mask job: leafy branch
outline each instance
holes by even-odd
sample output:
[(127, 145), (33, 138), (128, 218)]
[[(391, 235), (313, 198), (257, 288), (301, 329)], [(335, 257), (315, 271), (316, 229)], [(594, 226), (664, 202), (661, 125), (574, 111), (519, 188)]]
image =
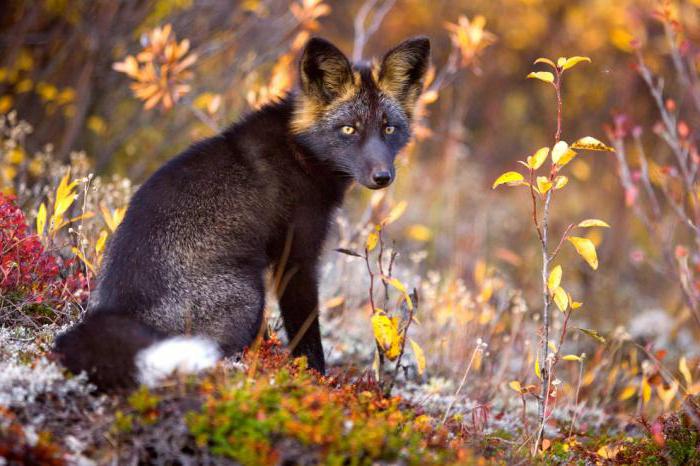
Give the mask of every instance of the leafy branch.
[[(568, 225), (557, 243), (551, 243), (550, 212), (555, 192), (566, 187), (569, 181), (567, 176), (560, 174), (564, 167), (578, 155), (577, 150), (612, 151), (614, 150), (591, 136), (584, 137), (569, 145), (562, 137), (563, 104), (562, 97), (562, 85), (565, 72), (583, 62), (591, 62), (588, 57), (575, 56), (569, 58), (561, 57), (555, 62), (546, 58), (538, 58), (534, 63), (547, 65), (552, 71), (533, 71), (526, 77), (544, 82), (554, 87), (556, 107), (556, 126), (552, 147), (542, 147), (519, 163), (527, 169), (527, 176), (515, 171), (506, 172), (494, 181), (493, 188), (504, 184), (510, 186), (526, 186), (529, 190), (533, 223), (540, 245), (542, 261), (541, 275), (542, 293), (542, 324), (540, 344), (535, 359), (535, 373), (541, 384), (538, 391), (534, 385), (522, 388), (518, 381), (511, 382), (511, 388), (519, 392), (525, 404), (524, 394), (532, 394), (538, 401), (538, 427), (532, 453), (538, 452), (542, 445), (544, 426), (556, 396), (556, 384), (553, 375), (556, 363), (560, 360), (558, 352), (566, 336), (568, 323), (572, 312), (583, 304), (575, 301), (561, 284), (563, 272), (561, 265), (552, 265), (564, 243), (568, 241), (594, 271), (599, 265), (594, 243), (590, 239), (571, 235), (575, 228), (610, 227), (607, 223), (598, 219), (590, 219)], [(558, 347), (550, 340), (551, 312), (552, 302), (565, 315)], [(537, 171), (550, 159), (548, 174), (538, 176)], [(568, 355), (560, 359), (584, 362), (582, 356)], [(551, 244), (557, 244), (552, 251)]]

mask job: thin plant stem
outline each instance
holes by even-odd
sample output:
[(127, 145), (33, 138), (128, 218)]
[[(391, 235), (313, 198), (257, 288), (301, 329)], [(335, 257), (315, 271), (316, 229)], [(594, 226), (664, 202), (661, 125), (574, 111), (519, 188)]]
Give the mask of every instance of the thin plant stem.
[(475, 359), (477, 353), (481, 351), (481, 342), (479, 342), (473, 351), (469, 362), (465, 370), (464, 374), (458, 387), (451, 401), (446, 410), (441, 423), (442, 425), (446, 422), (451, 410), (465, 383), (468, 375)]
[[(547, 285), (551, 258), (548, 251), (549, 215), (553, 190), (549, 189), (546, 195), (542, 213), (541, 232), (542, 270), (542, 292), (543, 300), (542, 321), (541, 361), (542, 388), (538, 400), (538, 431), (533, 450), (534, 454), (540, 449), (543, 436), (547, 404), (549, 396), (551, 377), (549, 363), (549, 337), (551, 297)], [(555, 68), (555, 79), (553, 83), (555, 89), (557, 110), (556, 129), (554, 140), (555, 145), (561, 140), (562, 124), (562, 106), (561, 89), (562, 75), (558, 68)], [(556, 175), (556, 165), (552, 165), (550, 180)]]
[(579, 374), (575, 396), (574, 407), (574, 411), (572, 415), (572, 418), (568, 437), (570, 438), (572, 435), (575, 423), (576, 418), (578, 413), (578, 405), (580, 390), (582, 382), (583, 374), (583, 359), (579, 363)]

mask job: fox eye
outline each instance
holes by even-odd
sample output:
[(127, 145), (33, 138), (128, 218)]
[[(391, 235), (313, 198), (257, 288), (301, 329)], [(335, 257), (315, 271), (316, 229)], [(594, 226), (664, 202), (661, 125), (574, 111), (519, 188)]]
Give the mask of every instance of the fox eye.
[(389, 135), (394, 133), (396, 128), (394, 127), (396, 126), (386, 126), (384, 129), (385, 134)]
[(356, 130), (353, 126), (347, 125), (345, 125), (341, 127), (341, 132), (346, 135), (351, 135), (355, 133), (357, 131)]

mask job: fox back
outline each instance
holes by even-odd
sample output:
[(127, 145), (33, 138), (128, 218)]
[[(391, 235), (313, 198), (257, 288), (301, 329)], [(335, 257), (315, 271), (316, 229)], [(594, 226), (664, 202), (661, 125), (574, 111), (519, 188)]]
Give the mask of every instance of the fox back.
[(323, 39), (310, 39), (299, 61), (300, 86), (286, 97), (255, 112), (218, 135), (195, 144), (154, 173), (133, 196), (124, 219), (108, 244), (96, 290), (92, 293), (85, 319), (57, 338), (54, 350), (72, 372), (86, 371), (100, 389), (131, 387), (138, 383), (154, 384), (174, 369), (194, 371), (209, 367), (221, 357), (236, 354), (252, 343), (261, 330), (265, 294), (264, 275), (270, 267), (282, 279), (276, 293), (293, 354), (306, 356), (311, 367), (323, 373), (325, 366), (318, 319), (318, 293), (317, 264), (332, 215), (353, 180), (373, 190), (387, 187), (395, 179), (394, 158), (409, 140), (413, 108), (420, 93), (429, 58), (429, 41), (423, 37), (407, 40), (388, 52), (379, 65), (351, 64), (337, 48)]

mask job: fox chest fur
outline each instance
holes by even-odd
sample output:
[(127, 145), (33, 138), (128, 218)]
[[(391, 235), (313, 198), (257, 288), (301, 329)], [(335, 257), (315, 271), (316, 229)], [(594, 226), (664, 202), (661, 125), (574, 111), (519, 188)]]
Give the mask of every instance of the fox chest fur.
[(199, 142), (155, 172), (134, 195), (123, 220), (108, 245), (98, 283), (83, 321), (57, 339), (56, 351), (70, 370), (85, 370), (100, 387), (127, 386), (150, 379), (139, 375), (145, 349), (169, 339), (190, 336), (207, 339), (216, 353), (231, 355), (249, 346), (260, 333), (265, 299), (264, 278), (267, 269), (273, 268), (282, 317), (294, 354), (307, 356), (311, 368), (324, 372), (325, 365), (318, 321), (318, 291), (317, 264), (332, 215), (353, 180), (374, 190), (388, 186), (395, 178), (394, 159), (409, 138), (412, 107), (419, 94), (428, 62), (429, 42), (422, 37), (404, 42), (386, 54), (380, 66), (352, 65), (338, 49), (322, 39), (311, 39), (300, 60), (300, 89), (278, 102), (264, 107), (215, 137)]

